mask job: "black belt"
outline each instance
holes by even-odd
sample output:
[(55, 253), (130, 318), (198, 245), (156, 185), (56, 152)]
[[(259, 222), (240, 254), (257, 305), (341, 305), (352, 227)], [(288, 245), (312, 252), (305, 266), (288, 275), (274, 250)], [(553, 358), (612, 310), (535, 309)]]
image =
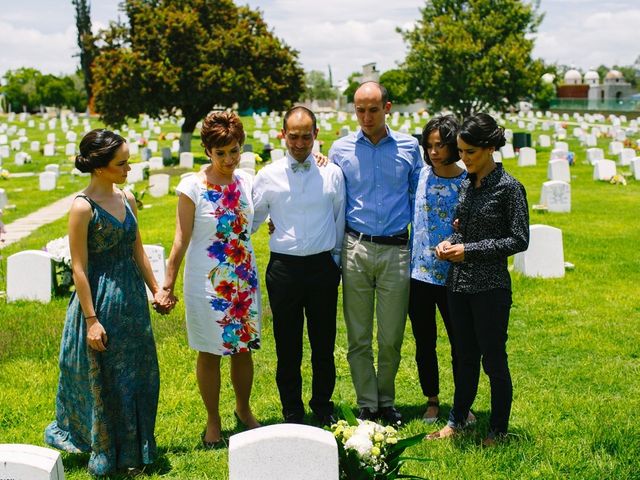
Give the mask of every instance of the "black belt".
[(408, 241), (409, 237), (407, 230), (397, 235), (389, 236), (380, 236), (370, 235), (364, 234), (346, 225), (345, 231), (350, 235), (359, 239), (374, 243), (386, 245), (406, 245)]

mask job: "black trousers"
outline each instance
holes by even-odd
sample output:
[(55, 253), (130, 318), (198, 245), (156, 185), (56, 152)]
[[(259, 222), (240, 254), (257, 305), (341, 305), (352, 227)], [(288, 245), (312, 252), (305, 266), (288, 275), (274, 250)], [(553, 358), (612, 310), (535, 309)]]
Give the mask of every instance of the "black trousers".
[(266, 272), (266, 282), (273, 319), (273, 326), (277, 357), (276, 383), (278, 387), (284, 416), (290, 414), (299, 415), (303, 414), (301, 365), (303, 350), (303, 339), (304, 317), (306, 316), (309, 341), (311, 348), (312, 378), (312, 395), (309, 404), (315, 414), (322, 416), (333, 412), (332, 396), (336, 378), (334, 358), (334, 351), (336, 332), (336, 316), (338, 289), (340, 278), (340, 271), (328, 251), (319, 254), (303, 257), (272, 253)]
[(506, 289), (493, 289), (487, 291), (470, 294), (448, 291), (448, 301), (454, 332), (458, 362), (456, 376), (456, 385), (453, 407), (451, 411), (449, 421), (456, 425), (463, 425), (477, 394), (481, 361), (490, 382), (491, 400), (490, 430), (495, 433), (507, 433), (512, 401), (512, 383), (508, 364), (506, 348), (509, 313), (512, 301), (510, 291)]
[(440, 312), (448, 337), (451, 348), (452, 367), (455, 384), (456, 370), (456, 356), (453, 327), (451, 323), (447, 300), (447, 290), (445, 286), (437, 285), (417, 280), (412, 278), (410, 284), (409, 312), (416, 348), (415, 358), (420, 382), (423, 393), (427, 398), (439, 395), (439, 375), (438, 360), (436, 352), (437, 337), (436, 306)]

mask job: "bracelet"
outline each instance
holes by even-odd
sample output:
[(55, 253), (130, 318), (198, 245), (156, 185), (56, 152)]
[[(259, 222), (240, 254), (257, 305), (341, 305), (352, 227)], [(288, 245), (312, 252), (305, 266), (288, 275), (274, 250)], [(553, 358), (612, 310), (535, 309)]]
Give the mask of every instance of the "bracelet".
[(95, 315), (91, 315), (93, 316), (85, 316), (85, 320), (87, 320), (91, 318), (96, 318), (97, 320), (97, 316)]
[(163, 286), (161, 289), (168, 292), (172, 292), (173, 289), (171, 287), (167, 287)]

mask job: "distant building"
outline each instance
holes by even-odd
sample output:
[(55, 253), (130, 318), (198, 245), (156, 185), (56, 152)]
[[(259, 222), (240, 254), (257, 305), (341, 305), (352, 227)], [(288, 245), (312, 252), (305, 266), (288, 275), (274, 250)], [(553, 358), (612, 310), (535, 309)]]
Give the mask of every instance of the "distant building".
[(372, 62), (362, 66), (362, 73), (359, 75), (352, 78), (359, 83), (363, 83), (369, 81), (379, 82), (380, 76), (380, 72), (376, 68), (376, 63)]
[(603, 83), (601, 85), (598, 73), (592, 69), (587, 72), (583, 78), (579, 71), (571, 69), (565, 73), (563, 81), (557, 88), (557, 95), (558, 99), (581, 99), (588, 100), (590, 108), (595, 102), (618, 101), (630, 97), (633, 93), (633, 87), (629, 83), (625, 81), (622, 73), (616, 70), (610, 70), (606, 75)]

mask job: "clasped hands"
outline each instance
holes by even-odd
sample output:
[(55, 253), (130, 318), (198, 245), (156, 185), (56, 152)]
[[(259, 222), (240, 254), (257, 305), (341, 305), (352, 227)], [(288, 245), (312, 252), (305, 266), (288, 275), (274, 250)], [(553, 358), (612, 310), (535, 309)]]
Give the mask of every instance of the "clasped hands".
[(448, 241), (443, 241), (437, 245), (435, 249), (435, 253), (438, 259), (443, 260), (454, 262), (462, 262), (464, 259), (464, 244), (452, 244)]
[(153, 300), (152, 305), (155, 311), (163, 315), (168, 314), (175, 306), (179, 300), (174, 294), (172, 290), (159, 289), (154, 296)]

